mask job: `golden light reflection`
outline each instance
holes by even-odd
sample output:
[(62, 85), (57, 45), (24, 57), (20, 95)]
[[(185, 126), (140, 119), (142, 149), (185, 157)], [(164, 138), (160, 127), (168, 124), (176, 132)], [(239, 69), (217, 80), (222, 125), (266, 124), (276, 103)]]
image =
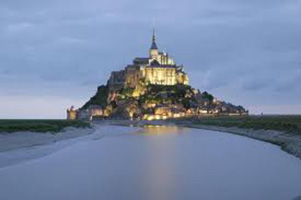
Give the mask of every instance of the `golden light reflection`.
[(178, 161), (177, 156), (179, 152), (180, 145), (179, 141), (179, 135), (185, 133), (189, 131), (189, 129), (171, 125), (147, 125), (142, 127), (144, 128), (137, 134), (142, 134), (150, 137), (144, 140), (145, 147), (148, 151), (147, 158), (145, 161), (144, 166), (146, 166), (144, 169), (144, 177), (142, 180), (147, 188), (147, 194), (144, 194), (151, 199), (173, 199), (175, 198), (169, 194), (173, 194), (177, 184), (176, 166), (178, 166)]
[(172, 126), (156, 125), (144, 125), (142, 130), (139, 131), (140, 134), (149, 135), (155, 135), (172, 134), (178, 134), (183, 133), (188, 129), (176, 126)]

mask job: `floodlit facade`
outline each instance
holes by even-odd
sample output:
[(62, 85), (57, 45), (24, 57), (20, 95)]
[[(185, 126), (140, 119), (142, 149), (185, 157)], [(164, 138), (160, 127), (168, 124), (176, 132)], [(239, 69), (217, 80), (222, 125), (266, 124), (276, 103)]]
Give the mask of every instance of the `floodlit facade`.
[(108, 82), (110, 91), (116, 91), (121, 89), (125, 87), (134, 88), (140, 83), (156, 85), (165, 85), (170, 86), (180, 84), (189, 85), (189, 80), (188, 75), (184, 71), (183, 66), (177, 66), (173, 58), (168, 55), (167, 53), (158, 51), (158, 45), (157, 47), (155, 32), (153, 34), (151, 47), (149, 51), (149, 56), (144, 58), (139, 57), (134, 59), (132, 64), (125, 66), (127, 67), (123, 70), (111, 73), (111, 76)]

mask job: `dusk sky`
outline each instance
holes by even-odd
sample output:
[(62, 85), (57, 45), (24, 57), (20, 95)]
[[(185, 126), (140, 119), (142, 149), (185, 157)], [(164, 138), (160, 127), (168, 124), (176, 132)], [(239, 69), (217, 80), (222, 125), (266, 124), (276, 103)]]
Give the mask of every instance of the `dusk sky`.
[(133, 57), (147, 57), (150, 46), (153, 23), (156, 27), (159, 50), (168, 52), (178, 64), (184, 64), (192, 86), (211, 93), (218, 98), (249, 109), (250, 113), (281, 114), (301, 114), (301, 0), (188, 0), (184, 1), (174, 0), (149, 1), (133, 0), (35, 0), (0, 0), (0, 118), (65, 118), (67, 106), (81, 107), (96, 91), (98, 85), (105, 84), (112, 70), (120, 70), (133, 61)]

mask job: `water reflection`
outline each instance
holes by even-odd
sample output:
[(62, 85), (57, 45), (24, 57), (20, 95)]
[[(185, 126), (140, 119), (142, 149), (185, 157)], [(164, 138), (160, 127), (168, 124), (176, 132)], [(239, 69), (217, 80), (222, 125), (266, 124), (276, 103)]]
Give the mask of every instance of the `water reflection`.
[(140, 134), (147, 135), (157, 135), (174, 134), (178, 134), (187, 133), (188, 131), (188, 129), (186, 128), (176, 126), (168, 125), (169, 126), (161, 125), (144, 125), (142, 130), (139, 131)]
[(175, 168), (179, 165), (177, 157), (178, 153), (178, 141), (177, 136), (184, 133), (188, 133), (188, 129), (180, 127), (175, 126), (155, 125), (145, 125), (139, 134), (150, 136), (156, 136), (144, 141), (145, 146), (147, 150), (147, 158), (144, 164), (144, 174), (142, 183), (147, 189), (145, 192), (145, 197), (148, 199), (177, 199), (174, 195), (176, 192), (176, 172)]
[[(137, 128), (132, 128), (116, 126), (107, 126), (98, 130), (100, 135), (113, 135), (114, 137), (105, 137), (101, 140), (92, 140), (88, 138), (63, 149), (53, 154), (34, 161), (7, 168), (0, 169), (0, 199), (12, 199), (17, 200), (28, 199), (63, 200), (67, 199), (78, 200), (86, 199), (93, 200), (105, 199), (110, 200), (120, 199), (169, 200), (196, 199), (215, 200), (219, 199), (240, 200), (268, 199), (277, 200), (298, 200), (300, 195), (301, 175), (300, 160), (282, 152), (275, 146), (246, 138), (219, 132), (195, 129), (189, 129), (172, 126), (148, 126)], [(126, 137), (115, 137), (123, 134)], [(9, 153), (5, 156), (16, 156)]]

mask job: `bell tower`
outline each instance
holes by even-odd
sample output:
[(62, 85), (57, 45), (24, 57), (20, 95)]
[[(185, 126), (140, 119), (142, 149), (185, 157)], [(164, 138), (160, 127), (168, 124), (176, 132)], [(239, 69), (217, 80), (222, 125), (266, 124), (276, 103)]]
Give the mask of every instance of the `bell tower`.
[(152, 43), (151, 47), (149, 51), (149, 55), (151, 59), (157, 59), (158, 57), (158, 48), (156, 42), (155, 27), (153, 30)]

